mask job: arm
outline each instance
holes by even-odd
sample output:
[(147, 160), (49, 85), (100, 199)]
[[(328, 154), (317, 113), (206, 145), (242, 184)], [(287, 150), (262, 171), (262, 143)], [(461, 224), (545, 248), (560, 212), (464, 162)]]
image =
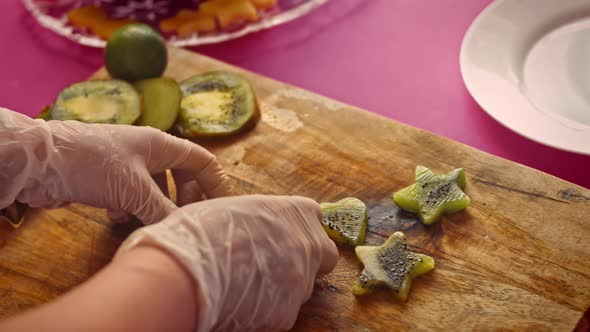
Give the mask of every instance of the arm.
[(301, 305), (312, 296), (316, 275), (332, 271), (338, 258), (337, 248), (323, 230), (320, 223), (321, 211), (317, 203), (307, 198), (256, 195), (213, 199), (189, 205), (178, 209), (160, 223), (144, 227), (131, 234), (121, 246), (113, 262), (94, 278), (57, 301), (11, 319), (0, 324), (0, 331), (39, 330), (60, 331), (200, 331), (284, 331), (294, 326)]
[(63, 332), (92, 331), (179, 331), (194, 331), (198, 314), (194, 284), (185, 271), (167, 255), (160, 250), (147, 246), (139, 246), (120, 256), (90, 280), (57, 300), (33, 310), (0, 323), (0, 331), (59, 331)]

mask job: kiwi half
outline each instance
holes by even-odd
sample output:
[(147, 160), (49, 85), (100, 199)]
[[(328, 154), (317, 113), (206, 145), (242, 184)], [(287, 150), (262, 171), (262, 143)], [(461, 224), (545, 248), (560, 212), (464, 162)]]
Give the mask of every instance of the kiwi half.
[(349, 197), (334, 203), (320, 203), (323, 214), (322, 226), (330, 238), (338, 244), (343, 245), (355, 246), (364, 244), (365, 240), (367, 224), (367, 209), (365, 204), (357, 198)]
[(169, 130), (175, 123), (178, 115), (182, 94), (179, 86), (175, 80), (166, 77), (142, 80), (134, 83), (134, 87), (138, 90), (142, 98), (143, 104), (143, 111), (135, 124), (142, 126), (150, 126), (165, 131)]
[(141, 112), (141, 102), (138, 94), (131, 84), (118, 80), (93, 80), (74, 84), (66, 88), (60, 93), (51, 110), (51, 119), (56, 120), (75, 120), (88, 123), (129, 124), (133, 124), (137, 119)]
[(431, 224), (439, 221), (442, 215), (456, 212), (466, 208), (470, 203), (470, 199), (462, 190), (465, 185), (465, 173), (462, 168), (456, 169), (444, 175), (437, 175), (427, 168), (423, 166), (416, 166), (416, 182), (413, 184), (393, 194), (393, 199), (398, 206), (404, 210), (418, 214), (424, 224)]
[(355, 283), (353, 287), (353, 295), (358, 296), (365, 295), (371, 293), (377, 288), (386, 287), (391, 289), (394, 293), (394, 297), (402, 301), (406, 301), (410, 290), (413, 279), (433, 269), (435, 265), (435, 260), (431, 257), (426, 255), (408, 251), (405, 235), (401, 232), (396, 232), (389, 237), (383, 245), (379, 246), (360, 246), (355, 248), (356, 255), (363, 264), (364, 268), (359, 279)]
[(207, 137), (223, 137), (238, 133), (255, 125), (260, 115), (254, 91), (246, 79), (234, 73), (219, 71), (214, 71), (192, 77), (180, 83), (183, 96), (181, 103), (177, 129), (181, 135), (188, 138)]

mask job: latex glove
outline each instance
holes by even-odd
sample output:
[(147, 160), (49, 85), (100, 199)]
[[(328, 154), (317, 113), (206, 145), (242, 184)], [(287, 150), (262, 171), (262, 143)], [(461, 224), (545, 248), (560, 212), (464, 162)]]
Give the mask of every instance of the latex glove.
[(200, 310), (197, 331), (219, 330), (224, 331), (270, 331), (290, 329), (295, 323), (300, 307), (312, 294), (315, 276), (319, 273), (326, 273), (332, 270), (338, 258), (338, 252), (334, 242), (329, 239), (320, 224), (322, 214), (318, 204), (311, 199), (299, 197), (255, 196), (242, 196), (208, 200), (180, 208), (160, 223), (137, 230), (123, 243), (117, 254), (121, 254), (138, 245), (148, 245), (160, 248), (170, 255), (187, 270), (197, 286), (197, 299)]
[(113, 210), (123, 210), (133, 214), (146, 223), (158, 222), (177, 208), (164, 194), (152, 176), (165, 181), (165, 169), (172, 169), (178, 185), (179, 202), (185, 203), (201, 199), (201, 192), (210, 198), (229, 194), (227, 178), (214, 156), (203, 148), (186, 140), (177, 138), (153, 128), (118, 125), (88, 124), (75, 121), (51, 121), (35, 120), (0, 107), (0, 208), (4, 208), (16, 200), (37, 207), (55, 207), (72, 201)]

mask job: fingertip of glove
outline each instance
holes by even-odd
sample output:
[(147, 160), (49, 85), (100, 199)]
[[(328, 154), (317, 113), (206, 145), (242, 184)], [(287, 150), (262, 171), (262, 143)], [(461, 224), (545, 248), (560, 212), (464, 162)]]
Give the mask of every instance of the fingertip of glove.
[(310, 198), (306, 197), (298, 196), (294, 196), (294, 197), (300, 205), (301, 206), (306, 209), (314, 213), (315, 216), (317, 217), (318, 221), (321, 221), (323, 217), (323, 213), (319, 204), (314, 200)]
[(292, 196), (288, 197), (290, 198), (292, 202), (306, 208), (321, 212), (321, 210), (318, 203), (314, 200), (308, 197), (300, 196)]
[(323, 243), (323, 249), (322, 262), (320, 263), (320, 267), (318, 271), (319, 274), (326, 274), (332, 271), (336, 265), (339, 258), (339, 253), (336, 244), (330, 239), (326, 235), (326, 239)]

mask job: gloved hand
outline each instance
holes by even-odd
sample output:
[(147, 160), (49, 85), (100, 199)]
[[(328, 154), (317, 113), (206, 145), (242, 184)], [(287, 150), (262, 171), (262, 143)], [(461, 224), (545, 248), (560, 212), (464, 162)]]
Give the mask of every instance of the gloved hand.
[(183, 266), (197, 286), (197, 297), (199, 314), (197, 331), (267, 331), (286, 330), (293, 327), (301, 305), (309, 299), (312, 293), (316, 274), (330, 272), (335, 265), (338, 258), (337, 248), (322, 229), (320, 222), (322, 214), (318, 204), (311, 199), (299, 197), (257, 196), (232, 197), (209, 200), (186, 206), (177, 210), (161, 222), (135, 231), (121, 246), (116, 255), (120, 255), (139, 245), (147, 245), (162, 249)]
[(201, 147), (186, 140), (180, 139), (152, 128), (117, 125), (86, 124), (74, 121), (52, 121), (34, 120), (22, 115), (0, 107), (0, 210), (17, 200), (35, 207), (53, 207), (74, 201), (112, 210), (122, 210), (133, 214), (146, 223), (158, 222), (177, 208), (164, 194), (152, 176), (161, 182), (165, 179), (165, 169), (171, 169), (177, 183), (179, 203), (183, 204), (200, 200), (203, 192), (208, 198), (230, 195), (227, 177), (213, 155)]

